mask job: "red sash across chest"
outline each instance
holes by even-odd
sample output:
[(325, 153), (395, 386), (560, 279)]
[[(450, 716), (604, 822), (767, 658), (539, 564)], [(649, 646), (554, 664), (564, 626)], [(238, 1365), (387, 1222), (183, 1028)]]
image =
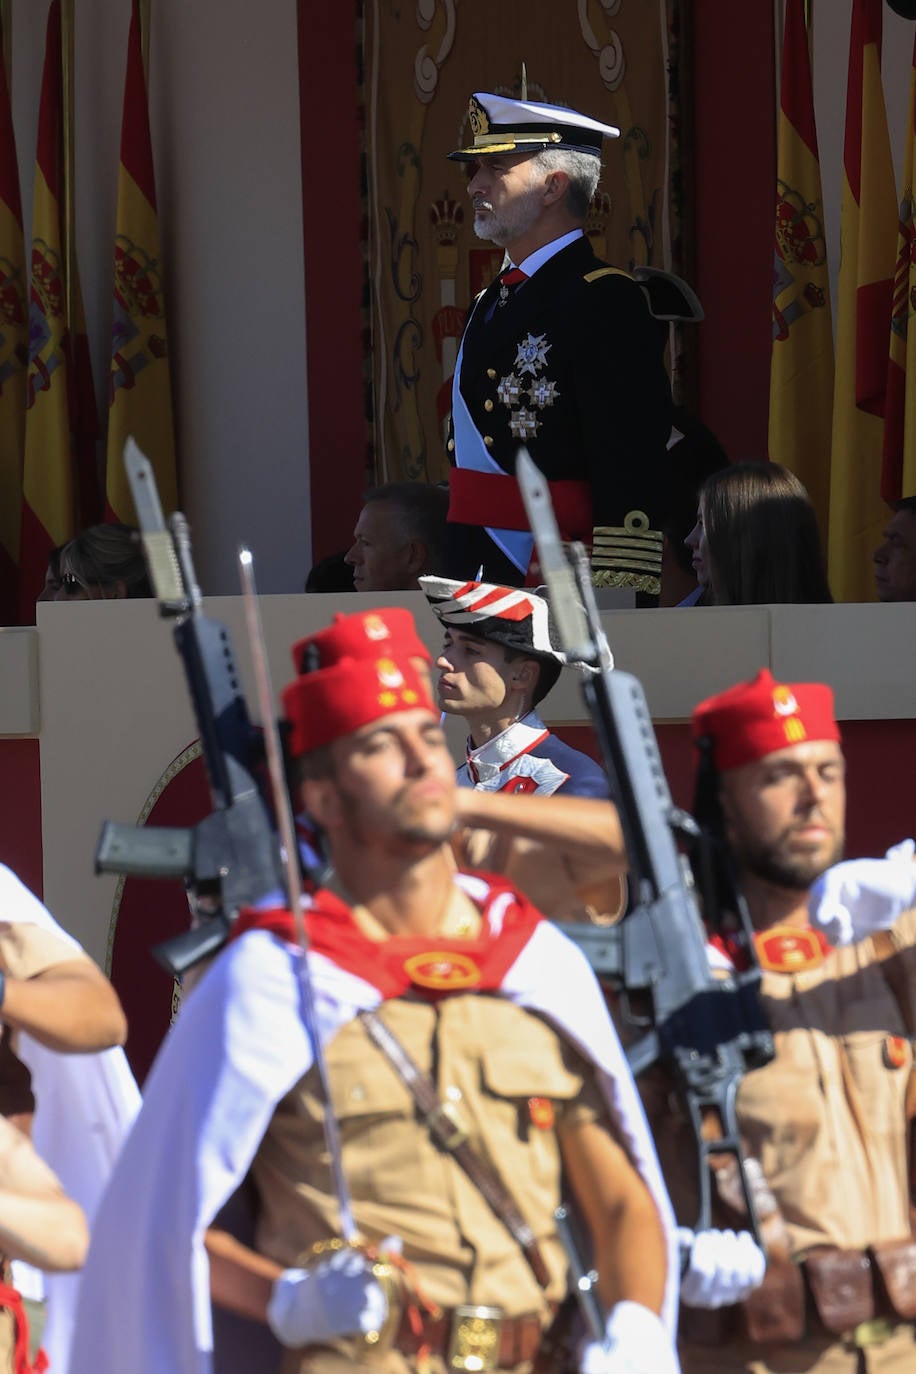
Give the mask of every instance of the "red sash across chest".
[[(543, 918), (523, 897), (498, 879), (487, 879), (489, 889), (483, 902), (475, 901), (482, 918), (480, 932), (472, 937), (441, 937), (393, 936), (381, 941), (370, 939), (360, 930), (348, 905), (324, 888), (315, 893), (303, 914), (310, 950), (376, 987), (384, 999), (397, 997), (412, 989), (432, 998), (462, 991), (496, 991)], [(231, 938), (235, 939), (251, 930), (266, 930), (293, 944), (299, 943), (292, 914), (285, 908), (244, 909), (234, 923)], [(498, 902), (499, 920), (491, 923), (490, 914)]]

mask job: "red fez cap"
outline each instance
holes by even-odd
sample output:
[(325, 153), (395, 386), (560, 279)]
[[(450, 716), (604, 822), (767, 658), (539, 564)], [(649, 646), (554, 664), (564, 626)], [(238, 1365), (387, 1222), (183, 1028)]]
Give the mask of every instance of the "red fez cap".
[[(390, 714), (416, 709), (438, 713), (431, 699), (428, 672), (412, 661), (421, 656), (428, 663), (430, 656), (417, 636), (410, 613), (399, 609), (337, 616), (332, 626), (298, 642), (293, 648), (294, 661), (307, 669), (282, 692), (284, 711), (291, 724), (290, 749), (294, 757), (322, 747)], [(317, 665), (309, 672), (312, 646), (317, 650)]]
[(356, 659), (389, 657), (393, 654), (405, 657), (421, 657), (427, 664), (432, 662), (431, 654), (417, 634), (412, 614), (404, 608), (393, 607), (350, 614), (337, 613), (331, 626), (294, 644), (291, 651), (296, 671), (300, 673), (316, 668), (326, 668), (345, 657)]
[(775, 681), (769, 670), (763, 668), (752, 681), (739, 684), (700, 703), (693, 712), (693, 737), (695, 742), (704, 737), (712, 739), (712, 758), (717, 770), (722, 771), (756, 761), (773, 752), (807, 740), (840, 741), (840, 733), (834, 714), (832, 689), (825, 684), (813, 683), (782, 684)]

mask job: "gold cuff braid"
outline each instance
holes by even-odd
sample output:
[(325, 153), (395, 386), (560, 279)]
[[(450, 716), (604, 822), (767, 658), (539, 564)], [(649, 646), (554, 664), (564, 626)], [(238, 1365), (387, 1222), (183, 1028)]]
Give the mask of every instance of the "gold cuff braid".
[(626, 587), (655, 596), (660, 592), (663, 539), (662, 532), (650, 528), (649, 518), (643, 511), (633, 510), (628, 513), (622, 526), (595, 526), (593, 533), (592, 574), (593, 585), (599, 588)]
[(661, 578), (652, 575), (628, 573), (619, 571), (615, 572), (608, 569), (597, 570), (593, 569), (592, 580), (593, 586), (597, 588), (626, 588), (656, 596), (660, 594), (661, 586)]

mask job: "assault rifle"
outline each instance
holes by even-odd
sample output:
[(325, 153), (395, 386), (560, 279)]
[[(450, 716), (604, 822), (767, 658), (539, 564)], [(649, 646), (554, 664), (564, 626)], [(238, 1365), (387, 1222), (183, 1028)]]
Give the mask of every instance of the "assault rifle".
[(190, 930), (153, 948), (154, 957), (175, 977), (223, 946), (237, 910), (283, 887), (283, 872), (271, 810), (254, 774), (261, 752), (259, 735), (249, 718), (226, 626), (204, 614), (192, 560), (188, 524), (179, 511), (164, 520), (151, 465), (131, 438), (125, 446), (124, 459), (137, 512), (148, 567), (162, 617), (173, 620), (175, 644), (184, 667), (215, 810), (193, 828), (139, 827), (105, 822), (94, 859), (96, 872), (183, 879), (197, 908), (198, 918)]
[[(708, 963), (704, 923), (715, 930), (721, 917), (713, 892), (705, 892), (702, 917), (689, 864), (678, 844), (697, 845), (702, 838), (693, 817), (673, 805), (642, 685), (635, 676), (616, 670), (598, 615), (584, 548), (573, 545), (573, 566), (563, 549), (545, 480), (522, 448), (515, 467), (563, 648), (568, 657), (587, 666), (581, 689), (597, 732), (623, 831), (629, 863), (630, 909), (617, 927), (564, 923), (564, 932), (582, 948), (598, 977), (618, 993), (628, 1060), (635, 1076), (659, 1061), (670, 1071), (690, 1122), (698, 1149), (699, 1211), (695, 1231), (711, 1225), (710, 1156), (726, 1154), (735, 1158), (751, 1229), (760, 1242), (759, 1216), (742, 1156), (735, 1106), (738, 1086), (746, 1071), (766, 1064), (774, 1055), (773, 1041), (757, 998), (761, 972), (756, 962), (749, 916), (739, 893), (729, 894), (749, 962), (748, 970), (714, 978)], [(704, 1139), (703, 1122), (711, 1112), (718, 1121), (715, 1139)], [(648, 1015), (633, 1010), (640, 1003), (649, 1005)]]

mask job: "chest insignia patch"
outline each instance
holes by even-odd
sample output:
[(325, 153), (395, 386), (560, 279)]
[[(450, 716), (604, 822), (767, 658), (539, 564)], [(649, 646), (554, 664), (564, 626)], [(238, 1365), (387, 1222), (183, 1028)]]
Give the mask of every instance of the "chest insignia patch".
[(822, 932), (809, 928), (778, 925), (755, 936), (755, 945), (760, 965), (764, 970), (794, 974), (819, 967), (829, 946)]
[(882, 1047), (882, 1059), (885, 1067), (892, 1070), (902, 1069), (910, 1060), (907, 1041), (902, 1036), (888, 1035), (884, 1040)]
[(528, 1105), (531, 1124), (541, 1130), (549, 1130), (553, 1128), (555, 1118), (553, 1104), (549, 1098), (533, 1097), (528, 1099)]
[(405, 971), (414, 985), (441, 991), (477, 986), (481, 980), (480, 968), (470, 956), (460, 953), (433, 950), (409, 957), (404, 964)]

